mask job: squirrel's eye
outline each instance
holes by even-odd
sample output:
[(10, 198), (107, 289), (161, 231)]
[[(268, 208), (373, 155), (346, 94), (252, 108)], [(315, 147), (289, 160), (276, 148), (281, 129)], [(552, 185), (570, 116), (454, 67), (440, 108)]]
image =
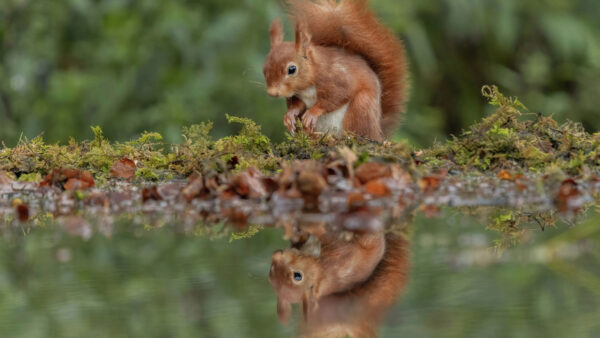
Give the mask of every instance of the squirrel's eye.
[(294, 280), (299, 282), (302, 281), (303, 278), (302, 273), (298, 272), (294, 272), (293, 275)]
[(297, 69), (298, 68), (294, 65), (290, 65), (288, 68), (288, 75), (292, 75), (296, 73)]

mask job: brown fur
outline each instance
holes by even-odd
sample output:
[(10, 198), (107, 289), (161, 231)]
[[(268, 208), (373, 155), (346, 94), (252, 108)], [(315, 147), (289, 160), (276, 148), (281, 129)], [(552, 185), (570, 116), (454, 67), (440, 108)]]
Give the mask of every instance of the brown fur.
[[(309, 337), (376, 337), (377, 329), (386, 310), (395, 303), (402, 293), (408, 279), (408, 271), (410, 266), (409, 255), (409, 242), (399, 235), (393, 234), (386, 234), (384, 243), (379, 241), (371, 242), (371, 245), (385, 246), (384, 255), (373, 268), (373, 247), (370, 254), (361, 253), (370, 260), (360, 261), (361, 249), (354, 244), (338, 240), (336, 246), (344, 248), (336, 250), (340, 254), (328, 255), (326, 250), (320, 254), (325, 255), (322, 260), (306, 261), (304, 268), (311, 273), (319, 271), (322, 273), (316, 275), (318, 280), (327, 278), (328, 275), (336, 275), (336, 270), (352, 257), (357, 279), (351, 283), (347, 281), (330, 277), (329, 292), (323, 292), (318, 296), (298, 296), (295, 302), (302, 302), (304, 321), (302, 327), (303, 335)], [(280, 298), (285, 295), (281, 292), (282, 277), (271, 272), (270, 279)], [(288, 320), (290, 315), (289, 305), (278, 300), (278, 312), (281, 319)], [(274, 253), (274, 266), (279, 259), (278, 253)], [(282, 272), (280, 268), (275, 268), (277, 273)], [(370, 274), (365, 278), (366, 273)]]
[[(308, 130), (312, 131), (319, 116), (336, 110), (349, 103), (342, 129), (379, 141), (383, 139), (383, 130), (387, 133), (392, 131), (405, 107), (407, 84), (406, 64), (403, 45), (388, 29), (381, 25), (365, 0), (343, 0), (339, 3), (331, 0), (321, 0), (317, 2), (306, 0), (290, 1), (292, 18), (296, 21), (296, 42), (283, 42), (283, 28), (278, 20), (271, 25), (271, 50), (265, 63), (264, 73), (270, 95), (288, 97), (288, 112), (283, 123), (293, 132), (295, 118), (303, 113), (303, 123)], [(317, 103), (305, 113), (289, 100), (311, 86), (317, 86)], [(288, 77), (287, 70), (290, 63), (298, 67), (298, 73)]]
[[(349, 290), (368, 279), (377, 265), (382, 259), (385, 247), (385, 242), (383, 234), (357, 234), (349, 241), (338, 238), (338, 234), (328, 233), (319, 234), (320, 248), (320, 254), (316, 256), (303, 250), (292, 249), (276, 251), (272, 256), (272, 262), (269, 279), (278, 295), (278, 314), (283, 323), (290, 317), (291, 304), (303, 302), (305, 311), (318, 308), (319, 299), (325, 296)], [(303, 280), (299, 282), (293, 279), (293, 272), (300, 272), (303, 276)]]

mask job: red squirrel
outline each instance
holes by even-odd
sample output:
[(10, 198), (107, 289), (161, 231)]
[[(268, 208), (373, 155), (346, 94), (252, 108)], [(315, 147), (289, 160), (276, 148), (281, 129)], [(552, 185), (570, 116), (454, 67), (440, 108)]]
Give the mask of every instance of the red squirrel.
[[(290, 316), (290, 303), (302, 303), (304, 321), (301, 325), (302, 337), (377, 337), (377, 329), (386, 310), (395, 303), (402, 293), (406, 284), (410, 265), (409, 254), (409, 242), (400, 234), (388, 233), (384, 234), (363, 234), (350, 241), (341, 240), (333, 234), (321, 238), (323, 246), (318, 258), (309, 258), (296, 250), (276, 251), (272, 257), (272, 265), (269, 279), (278, 295), (277, 311), (281, 321), (286, 323)], [(339, 276), (342, 271), (350, 272), (343, 277)], [(327, 284), (327, 291), (322, 287), (318, 283)], [(319, 288), (318, 292), (313, 292), (315, 287)]]
[(385, 249), (385, 242), (383, 233), (375, 233), (353, 234), (350, 240), (339, 239), (339, 233), (325, 232), (317, 236), (320, 247), (314, 254), (314, 244), (305, 243), (300, 250), (296, 249), (278, 250), (272, 256), (272, 263), (269, 275), (269, 279), (278, 296), (277, 305), (278, 318), (283, 322), (287, 322), (291, 313), (291, 303), (302, 303), (306, 312), (309, 308), (317, 308), (319, 299), (324, 296), (349, 290), (358, 284), (367, 280), (381, 260)]
[(407, 92), (407, 69), (404, 47), (391, 31), (381, 24), (374, 13), (370, 10), (366, 0), (319, 0), (315, 2), (308, 0), (290, 0), (291, 18), (296, 22), (295, 42), (284, 42), (283, 26), (279, 20), (273, 22), (270, 29), (270, 50), (263, 68), (269, 96), (287, 98), (287, 112), (284, 118), (284, 124), (293, 135), (296, 125), (296, 118), (301, 117), (304, 128), (309, 132), (348, 132), (380, 142), (393, 130), (404, 110)]

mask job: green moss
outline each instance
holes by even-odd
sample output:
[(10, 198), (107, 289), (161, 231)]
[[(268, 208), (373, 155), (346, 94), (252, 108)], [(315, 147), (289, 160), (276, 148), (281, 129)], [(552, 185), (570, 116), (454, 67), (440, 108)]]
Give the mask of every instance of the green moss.
[(136, 178), (143, 180), (148, 180), (155, 181), (159, 179), (160, 177), (153, 169), (149, 168), (138, 168), (135, 174)]
[(244, 150), (256, 154), (258, 154), (271, 151), (271, 144), (269, 138), (261, 133), (261, 127), (251, 120), (247, 118), (243, 118), (227, 115), (226, 116), (229, 123), (235, 123), (243, 125), (241, 131), (236, 135), (226, 137), (217, 141), (214, 147), (219, 151), (232, 152), (236, 150)]
[(109, 142), (104, 138), (103, 132), (100, 126), (92, 126), (91, 129), (94, 135), (94, 139), (91, 143), (92, 148), (93, 147), (100, 147), (104, 144)]
[(35, 173), (22, 174), (18, 179), (19, 181), (26, 182), (40, 182), (42, 179), (42, 177), (40, 173), (38, 172), (33, 172)]
[(570, 121), (560, 125), (550, 117), (531, 113), (523, 114), (527, 109), (518, 99), (504, 96), (495, 86), (484, 86), (482, 92), (490, 104), (498, 107), (496, 112), (470, 128), (458, 137), (454, 137), (444, 143), (436, 143), (433, 147), (424, 150), (420, 158), (426, 166), (437, 167), (443, 166), (464, 172), (472, 170), (494, 170), (498, 168), (507, 168), (540, 172), (550, 165), (558, 167), (570, 174), (576, 174), (585, 169), (598, 170), (598, 137), (586, 132), (581, 125)]
[(261, 127), (251, 120), (227, 115), (228, 121), (241, 127), (237, 134), (214, 140), (210, 136), (213, 123), (203, 123), (182, 128), (184, 143), (175, 145), (165, 144), (160, 134), (146, 131), (138, 138), (127, 142), (113, 143), (106, 139), (100, 127), (91, 127), (93, 140), (78, 143), (71, 139), (67, 145), (46, 144), (41, 136), (29, 140), (24, 136), (14, 148), (0, 148), (0, 169), (25, 178), (38, 179), (54, 168), (67, 166), (90, 170), (100, 184), (110, 178), (110, 169), (116, 161), (126, 157), (134, 161), (138, 168), (136, 176), (140, 180), (157, 180), (188, 176), (193, 172), (241, 170), (254, 166), (266, 174), (279, 171), (283, 163), (295, 159), (309, 159), (325, 161), (337, 155), (337, 149), (344, 147), (351, 149), (358, 157), (357, 165), (370, 161), (398, 163), (417, 175), (444, 168), (463, 173), (494, 171), (498, 169), (512, 169), (518, 172), (558, 170), (565, 174), (575, 175), (584, 172), (598, 172), (600, 165), (600, 133), (588, 134), (579, 123), (569, 122), (560, 125), (550, 117), (530, 113), (518, 99), (504, 96), (495, 86), (484, 86), (481, 93), (498, 110), (461, 134), (417, 152), (407, 142), (388, 142), (381, 144), (355, 136), (309, 135), (300, 126), (294, 136), (288, 134), (283, 142), (274, 145), (261, 131)]
[(164, 138), (159, 133), (153, 132), (148, 132), (146, 131), (142, 133), (142, 135), (135, 142), (135, 144), (140, 145), (146, 145), (154, 142), (158, 142), (162, 140)]
[(207, 154), (212, 146), (213, 142), (210, 136), (210, 132), (213, 127), (213, 123), (202, 123), (187, 127), (183, 127), (183, 136), (185, 141), (184, 144), (193, 154), (197, 156), (201, 156)]

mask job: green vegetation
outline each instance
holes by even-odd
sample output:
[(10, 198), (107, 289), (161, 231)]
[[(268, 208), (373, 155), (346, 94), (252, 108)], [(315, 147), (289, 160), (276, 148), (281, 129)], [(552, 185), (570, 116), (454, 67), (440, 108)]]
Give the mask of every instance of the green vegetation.
[(491, 104), (499, 108), (496, 112), (479, 123), (472, 126), (459, 137), (455, 137), (444, 143), (437, 143), (431, 148), (424, 151), (424, 162), (458, 169), (464, 171), (473, 168), (484, 170), (511, 169), (540, 172), (556, 169), (562, 170), (571, 175), (578, 175), (584, 168), (597, 170), (600, 165), (600, 132), (593, 135), (586, 132), (581, 124), (570, 121), (560, 125), (550, 117), (527, 112), (527, 108), (518, 99), (506, 97), (494, 86), (484, 86), (483, 95), (488, 98)]
[(95, 139), (78, 143), (72, 139), (67, 145), (47, 144), (40, 135), (30, 140), (23, 137), (14, 148), (4, 147), (0, 152), (0, 171), (12, 172), (21, 180), (30, 181), (39, 179), (55, 168), (70, 167), (89, 170), (99, 178), (106, 177), (114, 163), (125, 157), (135, 161), (137, 168), (136, 177), (143, 180), (169, 179), (175, 177), (186, 177), (195, 172), (241, 170), (254, 166), (266, 174), (277, 172), (284, 162), (294, 159), (324, 159), (345, 146), (350, 148), (358, 157), (357, 165), (369, 161), (378, 161), (399, 163), (411, 171), (426, 173), (441, 168), (457, 170), (461, 173), (495, 171), (509, 169), (520, 172), (552, 172), (561, 171), (568, 175), (576, 175), (583, 172), (597, 173), (600, 166), (600, 132), (593, 135), (586, 132), (579, 123), (569, 122), (559, 125), (550, 117), (520, 111), (527, 109), (517, 99), (506, 97), (494, 86), (484, 86), (483, 93), (493, 106), (497, 106), (497, 111), (459, 136), (424, 150), (414, 151), (405, 143), (387, 142), (380, 144), (346, 135), (339, 139), (329, 135), (310, 137), (302, 131), (280, 143), (274, 143), (261, 132), (261, 127), (250, 119), (227, 116), (230, 123), (242, 126), (237, 134), (214, 140), (210, 134), (212, 123), (205, 123), (183, 128), (183, 144), (165, 144), (161, 135), (154, 132), (145, 132), (137, 139), (131, 141), (111, 143), (105, 137), (100, 127), (91, 127)]

